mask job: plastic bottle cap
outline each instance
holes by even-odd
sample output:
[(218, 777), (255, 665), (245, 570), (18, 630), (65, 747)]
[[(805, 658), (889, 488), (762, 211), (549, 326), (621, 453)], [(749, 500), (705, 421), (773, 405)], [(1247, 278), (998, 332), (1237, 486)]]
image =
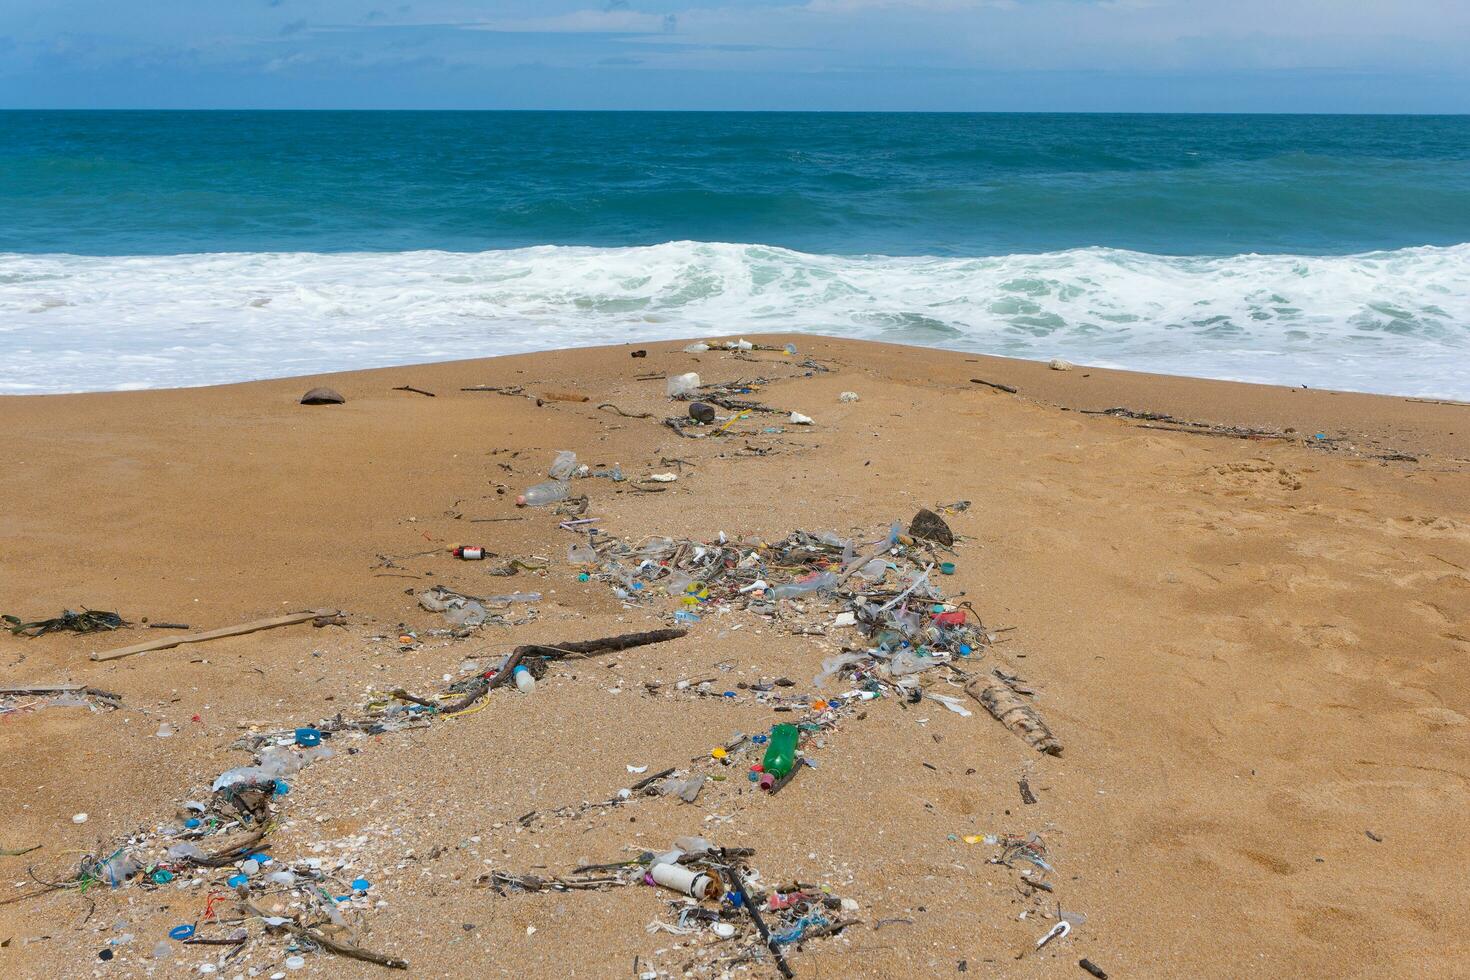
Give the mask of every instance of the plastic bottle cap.
[(197, 818), (189, 818), (184, 821), (184, 826), (189, 829), (194, 829), (201, 826), (201, 820)]
[(716, 759), (722, 759), (726, 758), (727, 754), (726, 750), (722, 747), (716, 747), (711, 752), (711, 756)]
[(195, 932), (195, 926), (188, 924), (184, 924), (176, 926), (169, 930), (168, 936), (175, 940), (182, 941), (191, 938)]
[(357, 878), (350, 883), (354, 891), (366, 891), (371, 888), (371, 884), (366, 878)]
[(305, 747), (314, 747), (320, 744), (322, 735), (320, 731), (311, 727), (303, 727), (295, 729), (295, 742), (298, 746)]
[(526, 665), (518, 664), (513, 671), (513, 676), (519, 674), (523, 672), (529, 673), (529, 669)]
[(289, 786), (285, 781), (277, 779), (274, 784), (274, 795), (279, 796), (283, 796), (289, 794)]
[(516, 497), (516, 506), (526, 506), (526, 495), (522, 494)]
[(579, 573), (577, 577), (579, 582), (586, 582), (590, 580), (590, 576), (587, 572)]
[(243, 874), (237, 874), (227, 878), (227, 884), (233, 888), (246, 884), (249, 880), (247, 875)]

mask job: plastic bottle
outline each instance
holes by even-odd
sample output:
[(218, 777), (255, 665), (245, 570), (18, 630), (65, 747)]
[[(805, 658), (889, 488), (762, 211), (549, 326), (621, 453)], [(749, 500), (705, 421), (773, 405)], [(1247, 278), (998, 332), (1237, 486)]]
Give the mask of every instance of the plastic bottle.
[(543, 506), (563, 500), (569, 496), (570, 491), (569, 482), (553, 480), (535, 485), (529, 488), (516, 499), (517, 506)]
[(577, 469), (577, 457), (575, 452), (565, 450), (559, 452), (548, 469), (548, 474), (553, 480), (564, 481), (570, 479)]
[(838, 583), (837, 575), (830, 572), (823, 572), (798, 581), (778, 586), (771, 590), (771, 597), (778, 599), (834, 588)]
[(517, 665), (513, 672), (513, 677), (518, 690), (525, 694), (530, 694), (534, 692), (536, 683), (535, 679), (527, 667), (523, 665)]
[(698, 899), (718, 899), (724, 891), (717, 877), (704, 872), (698, 872), (674, 863), (660, 863), (654, 865), (649, 874), (655, 883)]
[(777, 779), (783, 778), (791, 771), (795, 764), (795, 754), (799, 735), (799, 731), (796, 726), (784, 723), (773, 726), (770, 737), (770, 741), (762, 762), (763, 770)]
[(696, 373), (691, 372), (667, 378), (666, 384), (666, 395), (671, 398), (678, 398), (693, 394), (700, 385), (700, 376)]
[(452, 553), (454, 557), (468, 561), (483, 560), (485, 556), (485, 552), (482, 547), (472, 546), (461, 546), (455, 548)]

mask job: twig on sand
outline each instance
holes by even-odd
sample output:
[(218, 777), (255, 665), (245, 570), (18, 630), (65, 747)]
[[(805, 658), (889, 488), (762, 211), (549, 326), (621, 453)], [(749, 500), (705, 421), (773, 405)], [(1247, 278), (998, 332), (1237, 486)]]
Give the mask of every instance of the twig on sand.
[[(389, 968), (407, 970), (409, 963), (405, 960), (373, 952), (351, 944), (336, 941), (316, 930), (299, 925), (292, 921), (288, 921), (282, 926), (300, 940), (305, 940), (335, 954), (362, 961), (373, 963)], [(265, 914), (244, 898), (245, 890), (243, 885), (239, 892), (241, 905), (253, 915), (265, 919)]]
[(1018, 394), (1018, 388), (1007, 385), (978, 378), (971, 378), (970, 382), (982, 385), (1001, 391), (1012, 394)]
[(602, 403), (597, 406), (598, 410), (610, 409), (622, 417), (642, 419), (655, 417), (652, 413), (629, 413), (612, 403)]
[(409, 385), (395, 387), (391, 390), (416, 393), (430, 397), (436, 397), (435, 393)]

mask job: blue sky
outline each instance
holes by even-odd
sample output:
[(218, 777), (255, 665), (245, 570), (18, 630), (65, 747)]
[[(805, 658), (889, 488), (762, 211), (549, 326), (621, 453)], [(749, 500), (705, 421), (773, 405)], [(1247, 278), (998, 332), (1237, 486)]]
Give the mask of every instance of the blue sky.
[(0, 7), (0, 108), (467, 108), (1450, 112), (1470, 111), (1470, 0), (669, 0), (501, 0), (6, 0)]

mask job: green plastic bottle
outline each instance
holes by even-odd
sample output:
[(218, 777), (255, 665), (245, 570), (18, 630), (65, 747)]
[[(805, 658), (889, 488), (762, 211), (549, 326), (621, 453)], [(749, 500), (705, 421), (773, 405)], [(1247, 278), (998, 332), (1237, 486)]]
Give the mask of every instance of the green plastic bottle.
[(782, 723), (772, 727), (769, 744), (763, 759), (763, 771), (779, 779), (784, 778), (795, 765), (799, 731), (796, 726)]

